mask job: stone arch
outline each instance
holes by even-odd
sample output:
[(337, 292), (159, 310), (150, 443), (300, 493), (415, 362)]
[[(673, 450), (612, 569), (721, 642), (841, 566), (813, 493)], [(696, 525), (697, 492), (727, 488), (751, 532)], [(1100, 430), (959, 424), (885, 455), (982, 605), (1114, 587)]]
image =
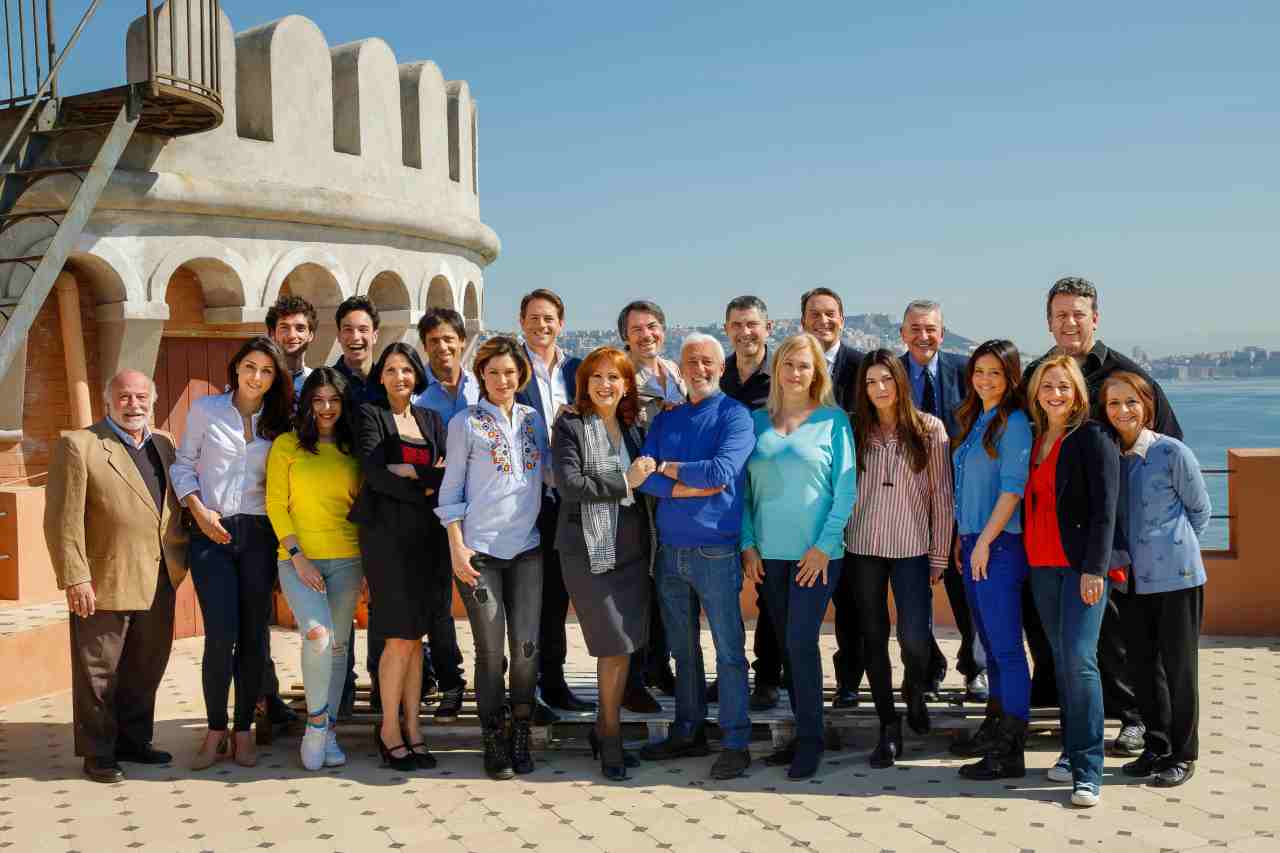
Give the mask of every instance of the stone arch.
[(440, 308), (455, 309), (455, 301), (453, 287), (448, 278), (442, 273), (431, 278), (424, 294), (425, 300), (424, 305), (425, 309)]
[(165, 302), (168, 285), (174, 273), (181, 267), (186, 267), (197, 275), (200, 280), (206, 307), (211, 308), (243, 307), (249, 304), (246, 291), (246, 282), (251, 280), (247, 261), (237, 252), (214, 238), (198, 237), (185, 237), (163, 258), (149, 278), (148, 294), (152, 302)]
[[(92, 235), (83, 235), (69, 256), (66, 265), (80, 279), (88, 284), (96, 305), (123, 302), (142, 303), (147, 301), (145, 285), (130, 258), (108, 243), (103, 242)], [(35, 272), (22, 265), (12, 265), (12, 271), (8, 280), (0, 290), (0, 294), (15, 298), (20, 297)], [(44, 255), (53, 237), (51, 232), (24, 246), (15, 256)]]
[[(269, 307), (277, 298), (287, 277), (290, 281), (290, 289), (293, 294), (305, 298), (318, 308), (332, 307), (337, 305), (354, 292), (348, 274), (333, 254), (315, 247), (300, 247), (285, 253), (274, 263), (268, 276), (260, 304)], [(326, 318), (322, 317), (320, 322), (325, 323)]]
[(413, 308), (415, 302), (409, 283), (413, 278), (406, 267), (397, 258), (386, 255), (376, 257), (365, 266), (358, 279), (355, 292), (369, 297), (380, 310), (396, 310)]
[(479, 287), (473, 282), (469, 281), (465, 286), (463, 300), (463, 316), (469, 334), (473, 334), (482, 330), (481, 315), (482, 317)]

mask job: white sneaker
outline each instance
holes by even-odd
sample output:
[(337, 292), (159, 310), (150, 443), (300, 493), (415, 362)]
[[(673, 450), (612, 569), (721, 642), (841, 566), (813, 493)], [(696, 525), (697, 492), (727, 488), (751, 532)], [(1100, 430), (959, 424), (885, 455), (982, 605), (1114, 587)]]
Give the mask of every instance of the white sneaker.
[(347, 757), (340, 747), (337, 740), (335, 728), (328, 728), (324, 748), (324, 754), (323, 763), (325, 767), (332, 767), (343, 766), (347, 761)]
[(1065, 753), (1060, 755), (1055, 763), (1047, 772), (1048, 779), (1053, 782), (1064, 783), (1072, 782), (1073, 776), (1068, 756)]
[(300, 752), (303, 766), (308, 770), (314, 771), (322, 768), (326, 761), (326, 747), (327, 727), (318, 727), (307, 723), (301, 743)]
[(1078, 807), (1092, 807), (1097, 805), (1100, 801), (1100, 790), (1099, 786), (1085, 782), (1076, 782), (1071, 796), (1071, 800), (1072, 804)]

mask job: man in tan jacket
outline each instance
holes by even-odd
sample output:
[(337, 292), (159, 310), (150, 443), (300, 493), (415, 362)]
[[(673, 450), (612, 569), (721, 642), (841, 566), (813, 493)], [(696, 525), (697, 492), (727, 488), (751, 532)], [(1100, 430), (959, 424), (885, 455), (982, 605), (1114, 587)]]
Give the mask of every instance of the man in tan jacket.
[(60, 589), (65, 589), (70, 615), (75, 752), (84, 758), (84, 775), (96, 782), (114, 782), (123, 779), (120, 760), (156, 765), (171, 762), (171, 754), (152, 748), (155, 696), (171, 653), (176, 589), (186, 574), (187, 535), (180, 522), (180, 509), (165, 475), (175, 456), (172, 437), (149, 429), (156, 394), (153, 382), (144, 374), (126, 369), (110, 380), (105, 396), (108, 417), (86, 429), (67, 432), (59, 441), (49, 473), (43, 529)]

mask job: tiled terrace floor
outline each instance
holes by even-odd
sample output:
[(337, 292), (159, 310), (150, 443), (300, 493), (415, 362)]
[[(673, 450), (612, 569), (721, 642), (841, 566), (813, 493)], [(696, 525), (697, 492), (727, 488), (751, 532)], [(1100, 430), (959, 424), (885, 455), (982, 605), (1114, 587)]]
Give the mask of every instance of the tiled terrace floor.
[[(428, 731), (439, 769), (405, 776), (380, 768), (368, 732), (347, 728), (341, 736), (351, 762), (344, 768), (313, 774), (300, 769), (293, 738), (265, 747), (254, 770), (223, 763), (199, 774), (185, 768), (202, 730), (198, 638), (177, 643), (158, 705), (157, 745), (176, 752), (174, 765), (154, 769), (126, 764), (127, 781), (109, 787), (84, 781), (71, 749), (70, 696), (65, 693), (0, 709), (0, 849), (27, 851), (366, 851), (385, 849), (437, 853), (535, 850), (553, 853), (658, 850), (730, 853), (794, 849), (820, 851), (958, 851), (1199, 850), (1280, 851), (1280, 784), (1270, 775), (1280, 770), (1280, 641), (1208, 638), (1201, 649), (1203, 755), (1196, 778), (1182, 788), (1164, 793), (1119, 775), (1119, 759), (1108, 759), (1103, 803), (1085, 812), (1067, 806), (1065, 786), (1049, 783), (1042, 774), (1058, 752), (1052, 736), (1034, 738), (1027, 759), (1035, 769), (1015, 784), (960, 783), (944, 737), (908, 738), (906, 759), (895, 769), (874, 772), (865, 764), (873, 733), (864, 729), (851, 748), (829, 753), (817, 779), (790, 783), (782, 770), (754, 764), (748, 777), (723, 784), (707, 779), (711, 758), (643, 765), (626, 784), (605, 784), (581, 741), (554, 745), (539, 754), (535, 774), (499, 784), (485, 779), (472, 737)], [(297, 676), (297, 642), (291, 634), (278, 633), (273, 644), (283, 679)], [(593, 664), (576, 642), (571, 662), (583, 672)], [(459, 627), (464, 650), (471, 644), (463, 622)]]

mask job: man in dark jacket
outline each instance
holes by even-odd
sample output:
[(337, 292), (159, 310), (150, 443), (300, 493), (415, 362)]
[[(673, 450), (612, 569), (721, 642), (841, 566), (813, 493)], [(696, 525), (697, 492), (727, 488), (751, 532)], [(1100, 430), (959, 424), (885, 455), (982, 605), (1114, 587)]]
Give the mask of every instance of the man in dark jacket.
[[(1087, 383), (1093, 418), (1105, 423), (1101, 388), (1107, 377), (1116, 371), (1133, 371), (1150, 382), (1155, 398), (1154, 431), (1182, 440), (1182, 431), (1172, 407), (1160, 385), (1134, 362), (1096, 339), (1099, 316), (1097, 289), (1091, 281), (1076, 277), (1064, 277), (1055, 282), (1047, 293), (1046, 308), (1048, 326), (1056, 344), (1055, 348), (1025, 368), (1024, 383), (1028, 383), (1037, 366), (1049, 354), (1068, 353), (1078, 361)], [(1112, 754), (1124, 756), (1138, 755), (1142, 751), (1145, 729), (1127, 670), (1127, 657), (1122, 626), (1131, 593), (1118, 584), (1111, 589), (1098, 646), (1098, 660), (1107, 715), (1120, 720), (1122, 726), (1120, 734), (1111, 746)], [(1029, 593), (1024, 598), (1024, 627), (1034, 663), (1032, 705), (1056, 705), (1056, 686), (1051, 651)], [(1035, 389), (1025, 388), (1027, 395), (1034, 394)]]

